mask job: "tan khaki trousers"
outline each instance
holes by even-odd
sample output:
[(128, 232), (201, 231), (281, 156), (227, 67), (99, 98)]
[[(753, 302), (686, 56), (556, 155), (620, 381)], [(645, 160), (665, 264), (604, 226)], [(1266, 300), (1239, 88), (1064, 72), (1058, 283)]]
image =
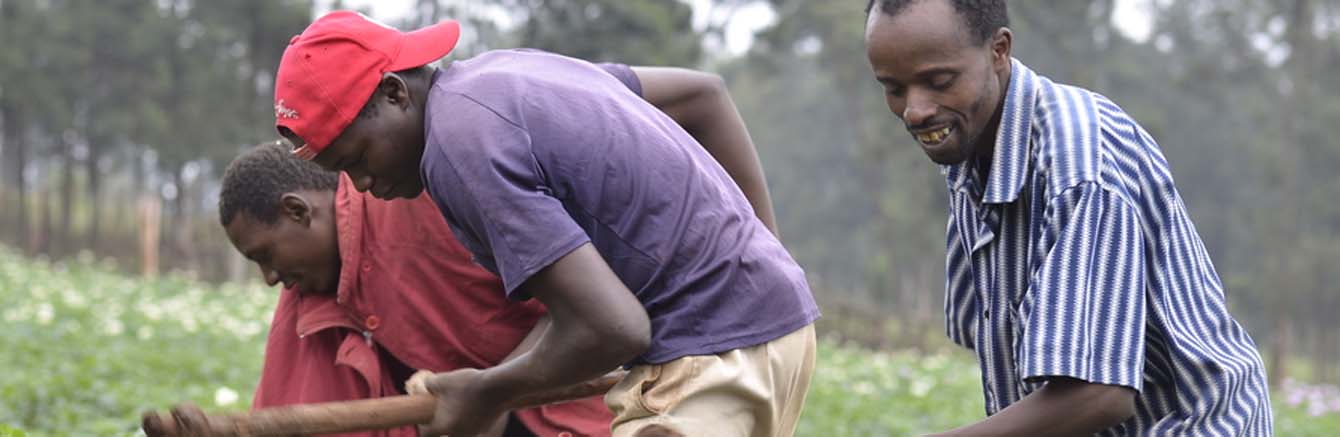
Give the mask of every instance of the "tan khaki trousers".
[(615, 416), (611, 428), (615, 437), (691, 436), (756, 437), (792, 436), (800, 416), (815, 364), (816, 339), (812, 324), (764, 344), (713, 355), (683, 357), (663, 364), (635, 366), (621, 382), (608, 392), (604, 400)]

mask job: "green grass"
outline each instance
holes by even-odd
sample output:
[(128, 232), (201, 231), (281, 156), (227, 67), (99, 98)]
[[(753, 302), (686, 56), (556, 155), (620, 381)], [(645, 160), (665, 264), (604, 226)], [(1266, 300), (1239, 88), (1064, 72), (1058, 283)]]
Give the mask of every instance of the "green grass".
[(833, 341), (823, 341), (820, 345), (818, 363), (798, 432), (802, 436), (888, 436), (917, 435), (950, 429), (984, 415), (977, 367), (968, 354), (939, 354), (924, 356), (909, 352), (873, 352), (851, 347), (845, 347)]
[[(137, 433), (139, 412), (164, 408), (187, 399), (210, 411), (246, 410), (259, 370), (265, 331), (275, 300), (275, 291), (255, 286), (213, 286), (177, 278), (142, 280), (119, 275), (86, 259), (60, 264), (26, 260), (0, 247), (0, 370), (0, 437), (63, 435), (131, 435)], [(818, 362), (798, 436), (899, 436), (941, 431), (978, 420), (984, 415), (977, 369), (969, 354), (959, 351), (923, 355), (911, 352), (875, 352), (825, 340), (820, 343)], [(1340, 429), (1340, 395), (1332, 397), (1328, 388), (1295, 384), (1275, 395), (1277, 436), (1332, 436)]]
[(140, 411), (165, 407), (186, 399), (211, 410), (247, 408), (259, 370), (265, 334), (274, 295), (268, 290), (235, 286), (210, 286), (174, 278), (144, 281), (109, 273), (110, 269), (84, 261), (58, 265), (22, 260), (7, 250), (0, 250), (0, 325), (0, 350), (5, 355), (0, 380), (0, 422), (34, 435), (115, 435), (136, 433)]

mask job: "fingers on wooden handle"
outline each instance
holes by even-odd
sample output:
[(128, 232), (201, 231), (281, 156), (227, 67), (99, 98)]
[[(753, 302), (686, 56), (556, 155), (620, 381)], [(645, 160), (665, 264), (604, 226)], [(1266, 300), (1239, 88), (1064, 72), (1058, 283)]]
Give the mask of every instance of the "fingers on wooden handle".
[(433, 375), (433, 372), (425, 370), (419, 370), (408, 379), (405, 384), (406, 393), (411, 395), (418, 394), (424, 394), (429, 393), (426, 384), (427, 379)]

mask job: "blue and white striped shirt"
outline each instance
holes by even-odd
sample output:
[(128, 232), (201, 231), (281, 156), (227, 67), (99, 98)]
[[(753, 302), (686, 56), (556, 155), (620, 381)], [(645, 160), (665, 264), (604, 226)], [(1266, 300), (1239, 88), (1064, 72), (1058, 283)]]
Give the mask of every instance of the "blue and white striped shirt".
[(945, 306), (948, 337), (975, 352), (981, 366), (987, 414), (993, 414), (1041, 387), (1045, 378), (1059, 376), (1097, 383), (1137, 389), (1136, 416), (1099, 435), (1206, 436), (1267, 436), (1272, 434), (1271, 410), (1262, 361), (1248, 333), (1228, 314), (1222, 285), (1173, 182), (1167, 162), (1153, 139), (1114, 103), (1094, 92), (1050, 82), (1015, 59), (988, 176), (984, 184), (969, 162), (943, 168), (950, 194), (947, 234), (947, 282)]

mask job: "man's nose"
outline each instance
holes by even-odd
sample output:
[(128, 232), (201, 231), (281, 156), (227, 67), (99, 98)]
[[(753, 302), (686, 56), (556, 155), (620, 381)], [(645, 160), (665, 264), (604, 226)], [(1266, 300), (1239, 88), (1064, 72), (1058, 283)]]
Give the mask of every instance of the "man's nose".
[(276, 271), (263, 267), (261, 267), (263, 278), (268, 286), (273, 286), (279, 283), (280, 279), (278, 274)]
[(921, 126), (927, 122), (935, 115), (936, 109), (936, 105), (927, 98), (924, 93), (915, 93), (909, 92), (907, 100), (907, 104), (904, 110), (902, 118), (907, 125), (913, 127)]

